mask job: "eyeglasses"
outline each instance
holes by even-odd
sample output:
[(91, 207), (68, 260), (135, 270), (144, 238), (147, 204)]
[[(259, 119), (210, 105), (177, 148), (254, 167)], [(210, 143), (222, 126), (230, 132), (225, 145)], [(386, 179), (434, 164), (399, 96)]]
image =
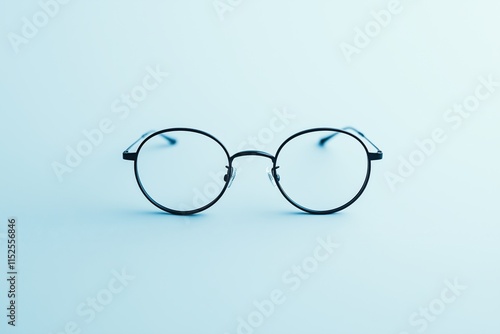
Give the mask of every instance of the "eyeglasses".
[[(247, 156), (257, 156), (270, 159), (273, 165), (268, 171), (269, 179), (289, 202), (299, 209), (312, 214), (330, 214), (344, 209), (356, 201), (366, 188), (371, 173), (371, 161), (383, 159), (383, 152), (361, 132), (350, 126), (342, 129), (326, 128), (315, 128), (298, 132), (284, 141), (279, 147), (275, 155), (256, 150), (247, 150), (230, 155), (221, 142), (213, 136), (203, 131), (189, 128), (173, 128), (144, 134), (123, 152), (123, 159), (134, 161), (135, 176), (140, 189), (147, 199), (158, 208), (172, 214), (181, 215), (191, 215), (207, 209), (217, 202), (231, 185), (236, 175), (235, 159)], [(363, 140), (375, 148), (377, 152), (369, 152)], [(138, 149), (134, 152), (130, 151), (138, 144)]]

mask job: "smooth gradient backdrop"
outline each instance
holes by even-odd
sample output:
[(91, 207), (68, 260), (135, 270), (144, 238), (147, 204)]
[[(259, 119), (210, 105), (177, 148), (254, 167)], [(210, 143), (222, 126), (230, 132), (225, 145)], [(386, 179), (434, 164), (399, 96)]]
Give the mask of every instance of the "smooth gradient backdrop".
[[(499, 202), (500, 42), (498, 37), (500, 4), (492, 0), (470, 2), (417, 0), (311, 1), (280, 0), (116, 1), (1, 1), (0, 6), (1, 27), (0, 36), (1, 72), (0, 277), (6, 277), (6, 243), (7, 218), (18, 217), (18, 291), (16, 328), (7, 324), (7, 281), (0, 282), (0, 333), (48, 333), (297, 334), (415, 334), (496, 334), (500, 333)], [(343, 213), (313, 217), (295, 210), (266, 179), (267, 158), (243, 161), (233, 185), (213, 208), (190, 218), (164, 214), (151, 205), (138, 190), (133, 174), (133, 162), (121, 160), (122, 151), (145, 131), (180, 126), (198, 128), (214, 134), (233, 154), (242, 147), (274, 153), (282, 141), (297, 131), (316, 126), (341, 127), (349, 125), (359, 128), (384, 151), (384, 159), (373, 163), (372, 178), (363, 196)]]

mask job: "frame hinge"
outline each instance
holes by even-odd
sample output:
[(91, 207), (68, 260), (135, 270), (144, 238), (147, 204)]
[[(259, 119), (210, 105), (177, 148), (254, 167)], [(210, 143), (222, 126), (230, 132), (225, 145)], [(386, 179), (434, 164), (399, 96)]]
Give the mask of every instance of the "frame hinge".
[(379, 151), (375, 153), (368, 153), (369, 159), (372, 160), (381, 160), (383, 157), (383, 152), (381, 151)]
[(137, 153), (135, 152), (131, 153), (131, 152), (126, 151), (124, 152), (123, 153), (123, 159), (126, 160), (135, 161), (137, 157)]

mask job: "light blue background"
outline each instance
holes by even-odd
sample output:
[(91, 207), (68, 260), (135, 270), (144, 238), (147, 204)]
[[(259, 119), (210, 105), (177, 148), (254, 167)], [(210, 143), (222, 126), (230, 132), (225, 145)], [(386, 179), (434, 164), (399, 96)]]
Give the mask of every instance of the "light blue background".
[[(1, 331), (12, 333), (58, 333), (70, 320), (78, 323), (83, 333), (236, 333), (237, 319), (254, 311), (253, 301), (265, 299), (274, 288), (286, 291), (287, 299), (255, 333), (319, 334), (418, 333), (407, 318), (439, 296), (446, 279), (457, 279), (468, 288), (425, 332), (430, 333), (470, 333), (495, 334), (499, 332), (500, 292), (498, 205), (498, 136), (500, 89), (454, 131), (442, 118), (447, 109), (474, 93), (480, 76), (500, 79), (499, 2), (490, 0), (461, 3), (455, 1), (402, 0), (403, 10), (348, 64), (338, 45), (353, 42), (355, 29), (371, 21), (370, 11), (386, 8), (389, 1), (281, 1), (243, 0), (221, 20), (210, 1), (71, 1), (16, 54), (7, 37), (10, 32), (21, 33), (23, 16), (32, 17), (40, 8), (37, 1), (1, 1), (1, 117), (0, 232), (5, 233), (7, 217), (19, 218), (19, 294), (18, 327), (9, 329), (2, 314)], [(315, 126), (340, 127), (351, 124), (361, 129), (384, 150), (384, 160), (375, 163), (368, 189), (355, 205), (336, 215), (314, 216), (297, 213), (267, 181), (265, 158), (245, 163), (231, 188), (214, 208), (189, 219), (160, 213), (141, 195), (133, 177), (133, 163), (121, 160), (121, 151), (146, 130), (182, 126), (200, 128), (217, 136), (233, 154), (244, 140), (268, 127), (277, 108), (297, 115), (264, 149), (272, 154), (284, 139), (299, 130)], [(67, 146), (75, 147), (84, 137), (81, 131), (96, 128), (103, 117), (112, 119), (115, 130), (60, 183), (50, 165), (55, 161), (64, 162)], [(426, 138), (439, 126), (449, 137), (409, 178), (392, 192), (384, 175), (397, 171), (400, 156), (408, 157), (416, 148), (414, 141)], [(330, 236), (342, 246), (294, 293), (281, 280), (283, 273), (312, 254), (319, 238)], [(136, 278), (89, 324), (75, 312), (78, 305), (107, 286), (115, 270), (125, 269)], [(159, 66), (170, 75), (124, 120), (110, 110), (114, 101), (142, 82), (146, 68)], [(0, 292), (1, 309), (7, 306), (6, 285), (3, 279)], [(5, 239), (0, 239), (2, 251), (5, 255)]]

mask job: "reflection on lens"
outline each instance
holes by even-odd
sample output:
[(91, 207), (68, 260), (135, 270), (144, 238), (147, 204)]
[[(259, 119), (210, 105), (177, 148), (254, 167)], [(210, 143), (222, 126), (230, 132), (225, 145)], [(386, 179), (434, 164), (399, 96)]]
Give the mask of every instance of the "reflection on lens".
[(184, 211), (196, 210), (210, 204), (223, 192), (225, 185), (224, 176), (227, 172), (228, 158), (226, 152), (218, 142), (207, 136), (196, 132), (175, 130), (156, 135), (145, 142), (138, 152), (137, 165), (137, 172), (142, 188), (154, 202), (171, 210)]
[[(306, 133), (294, 138), (284, 145), (278, 155), (276, 165), (280, 168), (276, 170), (280, 177), (279, 185), (288, 198), (300, 206), (310, 210), (321, 211), (327, 211), (336, 209), (348, 203), (357, 196), (362, 189), (368, 174), (368, 159), (365, 147), (353, 136), (340, 132), (320, 130)], [(324, 146), (319, 144), (322, 139), (335, 135), (324, 142)]]

